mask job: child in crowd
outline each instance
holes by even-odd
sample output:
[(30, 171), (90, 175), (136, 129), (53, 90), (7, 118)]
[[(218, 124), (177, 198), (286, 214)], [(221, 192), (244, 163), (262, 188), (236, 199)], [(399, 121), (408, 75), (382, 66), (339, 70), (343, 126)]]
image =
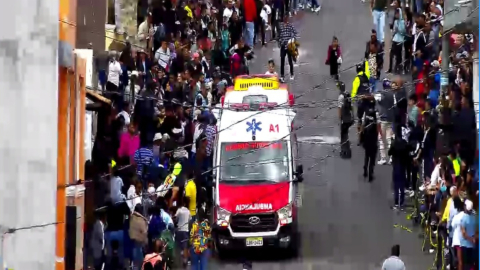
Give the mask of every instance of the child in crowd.
[(275, 70), (275, 64), (273, 59), (270, 59), (268, 62), (268, 69), (266, 73), (264, 74), (267, 75), (273, 75), (278, 76), (278, 75)]

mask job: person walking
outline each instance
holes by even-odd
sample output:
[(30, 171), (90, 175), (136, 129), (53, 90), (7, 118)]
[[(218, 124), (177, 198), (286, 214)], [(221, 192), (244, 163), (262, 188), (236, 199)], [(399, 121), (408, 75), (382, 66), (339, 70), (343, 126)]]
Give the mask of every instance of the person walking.
[(392, 124), (394, 120), (394, 111), (391, 109), (394, 105), (394, 100), (392, 91), (391, 87), (391, 83), (388, 79), (384, 79), (383, 84), (383, 91), (374, 95), (377, 101), (377, 106), (379, 114), (378, 118), (380, 127), (378, 136), (380, 155), (380, 160), (378, 161), (378, 165), (384, 165), (390, 163), (390, 159), (388, 156), (388, 151), (390, 148), (393, 136)]
[(338, 40), (338, 38), (334, 36), (331, 44), (328, 49), (327, 60), (326, 58), (325, 64), (330, 66), (330, 76), (337, 81), (339, 80), (339, 69), (342, 62), (342, 58), (341, 49)]
[(294, 42), (298, 38), (298, 34), (295, 28), (289, 21), (289, 16), (285, 14), (283, 23), (280, 24), (279, 42), (280, 52), (281, 67), (280, 72), (280, 80), (284, 83), (285, 63), (285, 57), (287, 57), (289, 62), (290, 70), (290, 79), (294, 81), (294, 75), (293, 56), (291, 52), (287, 48), (289, 42)]
[(373, 22), (377, 35), (378, 41), (384, 45), (384, 31), (386, 15), (385, 14), (385, 10), (387, 7), (387, 0), (372, 0), (371, 3), (371, 10), (373, 18)]
[(374, 168), (376, 160), (376, 156), (378, 151), (377, 138), (377, 118), (375, 109), (374, 100), (371, 101), (372, 104), (369, 107), (365, 112), (363, 118), (361, 130), (361, 141), (365, 151), (364, 158), (363, 177), (366, 178), (368, 177), (368, 181), (372, 182), (374, 178)]

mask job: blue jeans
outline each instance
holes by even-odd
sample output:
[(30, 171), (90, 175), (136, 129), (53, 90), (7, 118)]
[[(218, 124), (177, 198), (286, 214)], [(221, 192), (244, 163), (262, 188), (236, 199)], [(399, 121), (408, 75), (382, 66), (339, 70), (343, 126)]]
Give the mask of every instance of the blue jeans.
[(254, 30), (254, 22), (246, 22), (245, 33), (245, 43), (249, 46), (253, 48)]
[(142, 245), (138, 243), (134, 243), (133, 252), (132, 251), (133, 259), (132, 257), (134, 268), (135, 269), (141, 269), (143, 262), (144, 258), (143, 249)]
[(376, 86), (377, 80), (375, 78), (371, 77), (370, 78), (369, 80), (370, 84), (370, 93), (375, 93), (376, 91)]
[(373, 10), (373, 19), (374, 29), (376, 30), (377, 34), (377, 40), (380, 42), (384, 42), (384, 37), (385, 17), (385, 12), (383, 11)]
[(416, 10), (417, 8), (416, 12), (417, 14), (421, 14), (423, 11), (423, 0), (415, 0)]
[(99, 70), (98, 73), (98, 78), (99, 82), (102, 87), (102, 91), (103, 91), (106, 85), (107, 79), (107, 75), (105, 70)]
[(193, 249), (191, 249), (191, 270), (205, 270), (207, 269), (208, 257), (210, 251), (208, 249), (204, 251), (205, 252), (199, 254), (195, 253)]
[(118, 241), (119, 246), (118, 253), (119, 259), (122, 263), (123, 262), (124, 254), (123, 247), (124, 249), (124, 233), (123, 229), (118, 231), (106, 231), (105, 234), (105, 243), (107, 251), (107, 263), (110, 264), (110, 261), (112, 257), (112, 242), (114, 241)]

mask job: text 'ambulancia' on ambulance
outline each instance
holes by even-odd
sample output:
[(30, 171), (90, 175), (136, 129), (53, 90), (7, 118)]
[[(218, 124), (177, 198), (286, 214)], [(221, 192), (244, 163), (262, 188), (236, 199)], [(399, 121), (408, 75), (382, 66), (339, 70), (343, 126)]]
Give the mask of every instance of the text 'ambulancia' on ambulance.
[(214, 156), (214, 195), (213, 223), (215, 246), (220, 255), (226, 251), (236, 249), (267, 247), (277, 247), (287, 249), (295, 255), (297, 239), (297, 212), (295, 203), (297, 196), (298, 183), (302, 181), (303, 167), (295, 162), (298, 158), (296, 135), (293, 131), (293, 121), (295, 114), (290, 107), (279, 107), (277, 103), (255, 103), (227, 104), (220, 113), (218, 127), (220, 131), (217, 138), (216, 149)]

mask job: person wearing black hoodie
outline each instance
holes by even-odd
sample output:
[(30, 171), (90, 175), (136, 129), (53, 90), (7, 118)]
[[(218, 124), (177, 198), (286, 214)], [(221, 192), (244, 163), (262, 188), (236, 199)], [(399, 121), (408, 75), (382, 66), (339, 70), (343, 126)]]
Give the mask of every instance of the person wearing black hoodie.
[(393, 126), (395, 127), (395, 137), (390, 149), (389, 150), (388, 155), (392, 157), (392, 162), (393, 168), (392, 172), (394, 191), (394, 204), (393, 209), (400, 209), (403, 207), (405, 195), (406, 173), (406, 169), (408, 164), (409, 158), (409, 151), (407, 139), (408, 137), (408, 128), (401, 124)]
[(374, 178), (374, 168), (376, 160), (378, 149), (377, 136), (378, 138), (377, 123), (377, 118), (374, 104), (365, 113), (363, 118), (361, 130), (361, 138), (362, 144), (365, 150), (364, 162), (363, 173), (364, 178), (368, 177), (369, 182), (372, 182)]

